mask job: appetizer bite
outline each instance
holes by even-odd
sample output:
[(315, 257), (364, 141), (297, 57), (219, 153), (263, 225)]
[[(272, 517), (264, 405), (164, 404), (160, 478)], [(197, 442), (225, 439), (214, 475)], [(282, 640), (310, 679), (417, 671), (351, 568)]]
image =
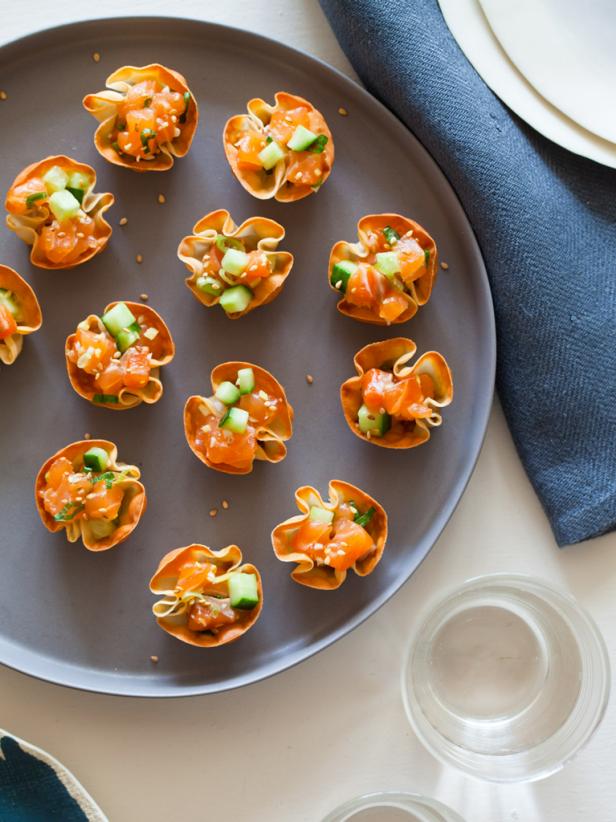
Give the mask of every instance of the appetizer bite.
[(94, 193), (96, 173), (92, 167), (63, 155), (48, 157), (27, 167), (16, 177), (7, 194), (5, 205), (8, 212), (6, 225), (31, 247), (30, 261), (38, 267), (48, 269), (66, 269), (82, 264), (102, 251), (111, 237), (112, 229), (103, 217), (104, 213), (115, 201), (112, 193)]
[(358, 221), (358, 243), (338, 242), (331, 249), (328, 272), (328, 281), (332, 289), (342, 296), (336, 307), (340, 313), (366, 323), (385, 325), (406, 322), (429, 300), (437, 272), (438, 255), (434, 240), (417, 222), (396, 214), (367, 215)]
[(334, 160), (334, 146), (331, 133), (322, 114), (303, 98), (284, 92), (276, 92), (274, 106), (257, 97), (247, 103), (248, 114), (235, 115), (227, 121), (223, 133), (223, 144), (227, 159), (235, 176), (248, 192), (259, 199), (274, 198), (281, 202), (293, 202), (318, 191), (330, 174)]
[(207, 307), (219, 304), (231, 319), (238, 319), (259, 306), (271, 302), (280, 292), (293, 266), (293, 254), (283, 251), (276, 251), (278, 245), (285, 235), (284, 227), (273, 220), (261, 217), (251, 217), (237, 228), (228, 211), (222, 209), (209, 213), (196, 223), (192, 234), (182, 240), (178, 249), (178, 256), (192, 274), (184, 281), (197, 300)]
[(189, 151), (198, 123), (198, 109), (196, 101), (182, 75), (159, 64), (153, 64), (143, 67), (124, 66), (113, 73), (106, 80), (107, 89), (84, 97), (82, 106), (100, 122), (94, 136), (96, 150), (111, 163), (140, 172), (151, 171), (166, 171), (174, 165), (174, 158), (182, 158)]
[(163, 558), (150, 582), (150, 591), (163, 597), (152, 606), (153, 613), (162, 629), (183, 642), (200, 647), (216, 647), (236, 640), (252, 627), (260, 615), (263, 597), (261, 578), (257, 569), (251, 564), (242, 564), (242, 551), (237, 545), (230, 545), (216, 552), (199, 543), (168, 552)]
[(101, 316), (91, 314), (77, 326), (77, 330), (67, 338), (65, 346), (66, 365), (71, 385), (80, 396), (94, 404), (116, 410), (132, 408), (143, 402), (150, 404), (157, 402), (164, 392), (160, 377), (160, 368), (173, 360), (175, 348), (169, 329), (158, 313), (148, 306), (128, 301), (110, 303)]
[(340, 395), (345, 418), (352, 431), (360, 438), (382, 447), (400, 449), (414, 448), (430, 439), (430, 429), (441, 425), (442, 419), (440, 409), (450, 404), (453, 398), (453, 385), (451, 372), (443, 356), (435, 351), (424, 353), (412, 366), (408, 364), (416, 352), (416, 344), (409, 338), (395, 338), (367, 345), (356, 354), (354, 361), (358, 376), (349, 379), (342, 384)]
[(35, 484), (35, 502), (43, 524), (51, 532), (65, 531), (68, 542), (75, 542), (81, 537), (84, 546), (91, 551), (104, 551), (124, 541), (136, 527), (147, 505), (145, 487), (139, 482), (140, 472), (136, 466), (117, 462), (117, 448), (112, 442), (101, 440), (88, 440), (73, 443), (60, 450), (45, 462), (38, 473)]
[(22, 349), (23, 337), (36, 331), (42, 326), (42, 315), (39, 303), (32, 288), (18, 273), (8, 266), (0, 265), (0, 361), (6, 365), (10, 365), (15, 361)]
[(350, 568), (361, 577), (372, 572), (380, 560), (384, 550), (388, 533), (387, 515), (379, 503), (359, 488), (338, 479), (329, 482), (329, 502), (324, 502), (317, 490), (310, 486), (299, 487), (294, 495), (301, 514), (278, 525), (272, 532), (272, 544), (277, 558), (282, 561), (298, 563), (291, 575), (292, 579), (305, 586), (325, 590), (340, 588)]
[(276, 463), (284, 459), (288, 450), (284, 443), (292, 437), (293, 410), (280, 383), (265, 369), (247, 362), (226, 362), (215, 367), (211, 372), (212, 396), (206, 397), (196, 395), (188, 398), (184, 410), (184, 427), (186, 439), (193, 453), (207, 466), (224, 473), (235, 474), (247, 474), (252, 471), (254, 459)]

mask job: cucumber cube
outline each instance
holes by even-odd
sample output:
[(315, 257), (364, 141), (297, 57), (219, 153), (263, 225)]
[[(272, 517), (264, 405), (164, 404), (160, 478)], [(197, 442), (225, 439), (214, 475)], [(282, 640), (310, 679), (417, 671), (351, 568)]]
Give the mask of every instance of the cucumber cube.
[(109, 455), (105, 450), (99, 447), (93, 447), (85, 452), (83, 458), (84, 466), (98, 472), (104, 472), (107, 468), (109, 460)]
[(292, 136), (287, 143), (288, 148), (295, 151), (303, 151), (313, 144), (317, 138), (318, 135), (301, 125), (298, 125), (294, 131)]
[(258, 158), (265, 170), (271, 170), (280, 160), (284, 159), (285, 154), (283, 150), (277, 142), (273, 141), (265, 146), (258, 155)]
[(111, 536), (116, 529), (115, 521), (102, 519), (91, 519), (89, 523), (90, 530), (95, 540), (100, 540)]
[(51, 194), (65, 189), (68, 183), (69, 175), (60, 166), (53, 166), (43, 175), (42, 179), (49, 194)]
[(376, 259), (375, 268), (386, 277), (391, 278), (396, 274), (400, 272), (400, 263), (398, 254), (395, 251), (376, 253)]
[(212, 296), (220, 296), (223, 290), (223, 285), (215, 278), (204, 276), (200, 276), (196, 281), (196, 287), (201, 291)]
[(252, 368), (244, 368), (238, 370), (238, 373), (236, 383), (239, 388), (240, 395), (250, 394), (254, 391), (256, 384), (254, 372)]
[(4, 306), (9, 311), (13, 317), (17, 319), (20, 313), (20, 309), (13, 293), (6, 289), (0, 288), (0, 305)]
[(219, 424), (221, 428), (228, 430), (234, 433), (241, 434), (245, 432), (247, 427), (249, 416), (248, 412), (246, 410), (236, 407), (231, 407), (224, 416)]
[(350, 276), (354, 273), (357, 268), (357, 264), (347, 260), (342, 260), (334, 265), (330, 279), (332, 285), (343, 293), (345, 293)]
[(226, 289), (220, 297), (220, 304), (227, 314), (244, 311), (249, 304), (253, 296), (252, 291), (245, 286), (241, 285)]
[(215, 392), (215, 397), (226, 405), (232, 405), (238, 401), (240, 397), (240, 391), (233, 383), (226, 381), (219, 385)]
[(138, 341), (141, 335), (139, 331), (131, 327), (120, 331), (115, 337), (117, 348), (122, 353)]
[(230, 604), (232, 608), (249, 610), (257, 606), (259, 602), (259, 596), (257, 582), (257, 578), (255, 574), (237, 572), (230, 574), (228, 582), (228, 587), (230, 599)]
[(365, 434), (369, 434), (372, 436), (383, 436), (389, 430), (391, 423), (391, 416), (387, 413), (381, 413), (370, 410), (366, 405), (362, 405), (358, 412), (358, 422), (360, 431)]
[(135, 317), (125, 303), (121, 302), (114, 306), (102, 316), (102, 322), (111, 335), (115, 337), (123, 330), (137, 322)]
[(83, 191), (87, 190), (91, 183), (91, 179), (85, 174), (78, 171), (74, 171), (68, 176), (68, 180), (66, 187), (74, 189), (79, 189)]
[(67, 190), (59, 190), (50, 195), (48, 202), (51, 211), (59, 222), (76, 217), (80, 211), (81, 205), (78, 199)]
[(329, 524), (333, 523), (334, 516), (334, 512), (323, 508), (319, 506), (311, 506), (309, 514), (309, 519), (314, 522)]
[(222, 259), (221, 264), (224, 270), (228, 273), (237, 276), (244, 272), (248, 265), (248, 255), (244, 252), (237, 249), (229, 248), (225, 253)]

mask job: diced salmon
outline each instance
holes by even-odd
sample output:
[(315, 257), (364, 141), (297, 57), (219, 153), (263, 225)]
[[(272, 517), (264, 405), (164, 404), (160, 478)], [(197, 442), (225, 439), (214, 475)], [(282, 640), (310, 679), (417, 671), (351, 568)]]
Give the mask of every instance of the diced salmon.
[(264, 136), (257, 132), (248, 132), (242, 136), (239, 140), (237, 159), (238, 168), (249, 170), (262, 169), (263, 166), (258, 156), (262, 149), (265, 147), (266, 143)]
[[(266, 401), (258, 394), (252, 393), (250, 394), (242, 395), (238, 404), (243, 409), (248, 411), (251, 423), (259, 425), (263, 425), (268, 422), (276, 415), (278, 403), (274, 398), (269, 397)], [(274, 403), (274, 405), (266, 405), (266, 403)]]
[(87, 495), (85, 499), (85, 514), (90, 519), (101, 519), (112, 520), (117, 517), (124, 495), (123, 489), (116, 484), (112, 484), (109, 489), (104, 481), (99, 481), (93, 484), (92, 490)]
[[(41, 178), (33, 177), (24, 183), (14, 187), (9, 191), (7, 196), (6, 207), (9, 212), (16, 215), (22, 215), (29, 211), (34, 207), (45, 203), (47, 195), (46, 187)], [(28, 207), (27, 203), (28, 197), (38, 193), (45, 193), (45, 198), (38, 199), (32, 206)]]
[(370, 265), (366, 263), (359, 263), (356, 269), (351, 275), (347, 283), (346, 294), (346, 300), (351, 303), (359, 307), (371, 308), (380, 300), (385, 288), (384, 282), (385, 278)]
[(195, 591), (200, 592), (207, 584), (211, 583), (209, 577), (215, 574), (216, 567), (213, 563), (196, 560), (187, 562), (180, 567), (176, 585), (181, 591)]
[(388, 323), (394, 322), (398, 317), (406, 311), (409, 305), (408, 301), (401, 292), (392, 289), (387, 295), (382, 298), (379, 308), (379, 316)]
[(105, 332), (96, 332), (86, 329), (78, 328), (72, 352), (72, 358), (79, 368), (89, 374), (95, 374), (107, 368), (111, 361), (116, 348), (115, 344)]
[(41, 245), (46, 257), (53, 263), (68, 263), (77, 259), (92, 247), (91, 240), (94, 234), (94, 222), (90, 217), (84, 216), (59, 223), (55, 220), (49, 225), (44, 225), (41, 230)]
[(200, 632), (201, 631), (211, 631), (233, 623), (237, 621), (237, 615), (231, 606), (228, 600), (217, 600), (212, 598), (205, 601), (199, 601), (192, 604), (189, 611), (187, 626), (189, 630)]
[(407, 285), (420, 277), (425, 273), (426, 263), (424, 250), (414, 238), (410, 237), (405, 237), (396, 244), (396, 248), (400, 263), (400, 276)]
[(264, 252), (255, 250), (249, 253), (248, 258), (248, 264), (240, 279), (249, 284), (268, 277), (272, 272), (272, 267), (268, 258)]
[(65, 477), (73, 472), (73, 467), (71, 462), (65, 457), (60, 457), (52, 463), (45, 476), (45, 480), (48, 485), (53, 488), (57, 488)]
[(329, 565), (338, 570), (347, 570), (358, 560), (365, 556), (375, 547), (372, 537), (363, 527), (348, 519), (335, 520), (335, 530), (334, 537), (328, 544), (329, 552)]
[(429, 417), (432, 412), (431, 408), (423, 402), (425, 398), (419, 377), (414, 374), (399, 381), (386, 393), (384, 405), (387, 412), (393, 416), (410, 420)]
[(383, 407), (386, 392), (389, 391), (394, 384), (394, 378), (392, 374), (377, 368), (373, 368), (368, 370), (362, 377), (362, 391), (364, 403), (371, 408), (377, 409)]
[(112, 359), (108, 366), (96, 379), (94, 384), (101, 394), (118, 395), (124, 384), (124, 373), (122, 368), (117, 360)]
[(242, 434), (238, 434), (219, 428), (217, 420), (211, 431), (205, 438), (205, 446), (207, 458), (214, 464), (226, 464), (241, 469), (251, 466), (256, 452), (256, 441), (253, 429), (249, 425), (246, 432)]
[(309, 108), (301, 107), (286, 111), (281, 109), (274, 111), (268, 125), (268, 131), (271, 137), (284, 147), (287, 143), (297, 126), (301, 125), (307, 128), (310, 128)]
[(326, 169), (326, 159), (324, 154), (307, 151), (303, 152), (293, 152), (292, 160), (287, 170), (286, 180), (298, 186), (318, 186), (322, 181), (324, 172)]
[(4, 340), (18, 331), (17, 323), (13, 315), (10, 311), (4, 304), (0, 304), (0, 340)]
[(293, 546), (296, 551), (306, 553), (310, 556), (322, 556), (325, 545), (328, 541), (331, 533), (332, 528), (331, 524), (313, 521), (307, 518), (301, 526), (295, 535), (293, 541)]
[(133, 346), (124, 352), (120, 360), (120, 364), (122, 369), (124, 385), (128, 388), (143, 388), (147, 385), (150, 375), (151, 368), (150, 355), (147, 348), (140, 346)]

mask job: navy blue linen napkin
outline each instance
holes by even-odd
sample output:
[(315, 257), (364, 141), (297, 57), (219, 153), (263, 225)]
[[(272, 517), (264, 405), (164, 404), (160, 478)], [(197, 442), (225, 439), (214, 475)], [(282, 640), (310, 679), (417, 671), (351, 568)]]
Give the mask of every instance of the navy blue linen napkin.
[(616, 172), (556, 147), (521, 121), (490, 91), (465, 58), (448, 29), (435, 0), (320, 0), (340, 43), (366, 87), (407, 125), (439, 163), (460, 198), (478, 239), (489, 274), (495, 308), (498, 340), (497, 390), (519, 454), (561, 546), (602, 534), (616, 527)]

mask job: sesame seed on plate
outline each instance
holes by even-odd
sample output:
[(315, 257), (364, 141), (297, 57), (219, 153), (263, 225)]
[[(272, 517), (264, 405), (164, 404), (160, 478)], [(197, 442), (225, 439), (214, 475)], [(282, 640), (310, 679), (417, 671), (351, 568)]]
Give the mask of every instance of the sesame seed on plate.
[(135, 259), (138, 264), (141, 264), (143, 261), (143, 255), (141, 254), (137, 254)]
[(218, 512), (218, 509), (216, 508), (212, 508), (209, 512), (210, 517), (215, 518)]
[(159, 662), (159, 657), (156, 655), (151, 655), (150, 657), (150, 661), (155, 664)]
[(159, 193), (157, 199), (159, 204), (163, 204), (166, 202), (166, 198), (164, 194), (163, 193)]
[(91, 434), (87, 432), (85, 433), (84, 434), (84, 438), (85, 440), (89, 440), (91, 438)]
[(149, 298), (148, 294), (146, 293), (141, 293), (140, 296), (140, 300), (144, 301), (144, 302), (148, 300)]
[(338, 110), (339, 115), (342, 116), (348, 116), (348, 111), (343, 107), (339, 107)]
[(309, 384), (313, 384), (314, 380), (313, 376), (309, 374), (306, 374), (306, 382)]
[(119, 225), (121, 226), (125, 226), (128, 222), (128, 218), (124, 216), (119, 221)]
[(227, 510), (229, 508), (229, 504), (228, 500), (224, 499), (221, 504), (222, 504), (223, 509)]
[(2, 90), (0, 90), (0, 100), (4, 101), (8, 99), (8, 95), (6, 91)]
[(448, 263), (444, 262), (441, 262), (441, 267), (443, 270), (447, 270), (449, 267)]
[(93, 58), (94, 62), (99, 62), (101, 58), (101, 56), (99, 52), (94, 52), (92, 55), (92, 60)]

